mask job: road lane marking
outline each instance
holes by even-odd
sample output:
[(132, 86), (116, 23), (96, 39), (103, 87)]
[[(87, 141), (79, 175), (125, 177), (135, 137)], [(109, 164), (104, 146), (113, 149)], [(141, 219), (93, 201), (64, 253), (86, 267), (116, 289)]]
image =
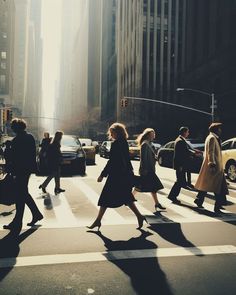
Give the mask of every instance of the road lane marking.
[(198, 256), (230, 254), (236, 254), (236, 247), (232, 245), (220, 245), (216, 246), (187, 247), (158, 248), (156, 249), (125, 250), (121, 251), (94, 252), (88, 253), (68, 254), (46, 255), (36, 256), (32, 256), (9, 258), (0, 258), (0, 268), (19, 267), (29, 266), (50, 265), (60, 264), (93, 262), (122, 260), (133, 259), (160, 258), (176, 257), (191, 256)]
[[(99, 210), (99, 208), (97, 205), (98, 200), (99, 198), (99, 194), (98, 194), (89, 186), (82, 180), (77, 178), (77, 179), (72, 178), (70, 181), (72, 181), (85, 195), (90, 202)], [(109, 221), (109, 224), (125, 224), (126, 222), (125, 218), (123, 218), (120, 214), (115, 211), (115, 207), (111, 212), (111, 210), (107, 210), (104, 216), (104, 223), (105, 225), (106, 221)], [(96, 217), (95, 215), (94, 218)]]

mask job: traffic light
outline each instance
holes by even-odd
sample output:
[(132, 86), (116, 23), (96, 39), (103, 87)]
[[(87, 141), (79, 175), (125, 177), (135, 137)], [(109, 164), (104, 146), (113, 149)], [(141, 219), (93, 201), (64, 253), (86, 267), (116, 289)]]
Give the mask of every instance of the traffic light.
[(121, 101), (121, 107), (127, 107), (128, 105), (128, 100), (126, 98), (122, 98)]
[(11, 121), (12, 119), (12, 110), (11, 109), (7, 109), (7, 121)]

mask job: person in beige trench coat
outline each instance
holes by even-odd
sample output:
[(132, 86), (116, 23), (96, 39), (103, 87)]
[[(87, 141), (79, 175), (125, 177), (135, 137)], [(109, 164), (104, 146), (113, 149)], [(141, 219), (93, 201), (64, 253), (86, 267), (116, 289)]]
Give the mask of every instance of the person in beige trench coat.
[(216, 201), (215, 202), (214, 211), (217, 213), (221, 213), (222, 205), (225, 201), (225, 195), (228, 194), (228, 190), (227, 185), (224, 174), (224, 170), (222, 160), (222, 154), (221, 149), (220, 136), (222, 132), (222, 123), (212, 123), (209, 128), (210, 132), (206, 139), (205, 144), (205, 149), (204, 158), (195, 187), (199, 192), (194, 202), (199, 208), (203, 208), (202, 203), (203, 205), (205, 195), (209, 192), (214, 192)]

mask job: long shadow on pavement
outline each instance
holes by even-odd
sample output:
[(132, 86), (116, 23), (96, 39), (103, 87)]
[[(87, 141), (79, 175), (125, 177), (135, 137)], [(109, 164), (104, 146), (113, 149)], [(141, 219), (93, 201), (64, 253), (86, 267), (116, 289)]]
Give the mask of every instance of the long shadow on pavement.
[(110, 239), (104, 235), (99, 231), (88, 231), (88, 232), (96, 234), (102, 239), (107, 249), (107, 254), (108, 260), (118, 267), (126, 274), (130, 277), (131, 282), (136, 294), (143, 295), (161, 294), (170, 295), (174, 295), (169, 285), (165, 274), (160, 267), (157, 258), (153, 258), (125, 259), (126, 258), (115, 260), (109, 258), (112, 254), (109, 255), (109, 251), (135, 250), (152, 249), (156, 252), (157, 246), (154, 242), (145, 239), (152, 233), (142, 230), (141, 231), (141, 235), (138, 237), (132, 238), (126, 241), (122, 240), (114, 241)]
[(187, 239), (186, 238), (181, 228), (181, 224), (177, 223), (171, 223), (167, 226), (164, 224), (150, 224), (149, 228), (159, 234), (162, 238), (171, 243), (181, 247), (188, 248), (190, 252), (194, 254), (196, 256), (204, 256), (198, 248), (191, 242)]
[[(31, 228), (19, 235), (13, 232), (9, 232), (5, 237), (0, 240), (0, 250), (1, 248), (0, 257), (0, 281), (2, 281), (14, 267), (15, 263), (16, 263), (16, 259), (20, 251), (20, 243), (36, 231), (39, 228)], [(4, 263), (5, 260), (6, 262), (6, 258), (11, 266), (7, 267), (3, 267)]]

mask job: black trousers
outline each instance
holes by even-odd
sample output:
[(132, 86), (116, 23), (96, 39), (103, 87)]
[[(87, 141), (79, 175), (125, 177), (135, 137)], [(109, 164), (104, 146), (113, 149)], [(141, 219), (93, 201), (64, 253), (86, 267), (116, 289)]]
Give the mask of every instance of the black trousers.
[(173, 200), (176, 199), (179, 194), (182, 187), (186, 187), (187, 184), (186, 179), (186, 170), (178, 168), (176, 170), (176, 181), (171, 190), (169, 194), (168, 198)]
[[(219, 209), (219, 207), (224, 203), (225, 195), (224, 197), (220, 194), (218, 194), (214, 193), (215, 197), (215, 208), (218, 209)], [(198, 199), (198, 203), (201, 205), (203, 204), (205, 197), (207, 194), (207, 192), (201, 191), (197, 194), (196, 199), (197, 201)]]
[(29, 172), (28, 174), (22, 174), (16, 175), (16, 188), (18, 193), (17, 197), (16, 206), (16, 213), (14, 218), (12, 222), (16, 224), (17, 225), (21, 226), (23, 218), (25, 206), (26, 205), (28, 206), (33, 216), (33, 217), (41, 214), (41, 213), (38, 208), (32, 197), (29, 193), (28, 188), (28, 184), (30, 176)]

